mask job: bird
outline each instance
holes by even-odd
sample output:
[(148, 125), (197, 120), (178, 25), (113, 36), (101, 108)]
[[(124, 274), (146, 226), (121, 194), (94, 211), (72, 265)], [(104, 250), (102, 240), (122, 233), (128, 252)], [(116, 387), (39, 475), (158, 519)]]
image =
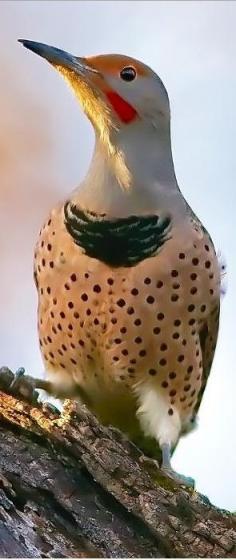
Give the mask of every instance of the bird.
[(103, 424), (114, 426), (122, 431), (150, 457), (161, 457), (163, 472), (180, 483), (192, 485), (192, 479), (175, 472), (171, 463), (172, 453), (182, 435), (194, 427), (213, 361), (219, 329), (221, 280), (220, 266), (213, 242), (207, 230), (193, 211), (181, 191), (176, 178), (171, 147), (170, 104), (167, 91), (160, 77), (147, 65), (129, 56), (115, 54), (79, 57), (54, 47), (29, 40), (20, 40), (23, 46), (45, 59), (62, 75), (71, 88), (93, 126), (95, 137), (94, 151), (87, 174), (79, 185), (50, 212), (40, 232), (35, 251), (34, 276), (38, 294), (38, 327), (40, 346), (47, 377), (36, 384), (56, 397), (78, 399), (87, 405)]

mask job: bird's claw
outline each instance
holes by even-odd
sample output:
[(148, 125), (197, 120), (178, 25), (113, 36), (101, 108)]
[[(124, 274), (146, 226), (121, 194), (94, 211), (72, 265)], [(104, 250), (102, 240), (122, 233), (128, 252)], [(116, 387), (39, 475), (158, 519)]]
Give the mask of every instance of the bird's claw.
[(195, 488), (195, 481), (193, 478), (184, 476), (185, 475), (180, 474), (173, 469), (172, 468), (162, 467), (161, 469), (164, 474), (171, 479), (177, 483), (178, 485), (185, 486), (189, 488)]
[(14, 379), (14, 374), (10, 369), (6, 367), (2, 367), (1, 369), (0, 367), (0, 390), (5, 391), (9, 391), (10, 386), (12, 383)]
[(157, 460), (146, 456), (147, 455), (142, 454), (139, 458), (139, 462), (143, 465), (146, 470), (151, 471), (149, 470), (155, 471), (159, 469), (159, 464)]
[(61, 412), (55, 405), (48, 401), (44, 401), (46, 402), (43, 402), (42, 407), (44, 412), (51, 414), (54, 416), (60, 416), (61, 414)]
[(22, 398), (33, 405), (38, 403), (39, 392), (35, 390), (35, 381), (33, 377), (29, 376), (25, 376), (25, 369), (21, 367), (17, 370), (15, 374), (5, 366), (0, 369), (0, 389), (14, 396)]
[(19, 384), (19, 380), (24, 376), (25, 372), (25, 368), (21, 367), (19, 368), (18, 368), (14, 375), (14, 376), (11, 383), (10, 384), (9, 389), (10, 391), (14, 391), (18, 389), (17, 388)]

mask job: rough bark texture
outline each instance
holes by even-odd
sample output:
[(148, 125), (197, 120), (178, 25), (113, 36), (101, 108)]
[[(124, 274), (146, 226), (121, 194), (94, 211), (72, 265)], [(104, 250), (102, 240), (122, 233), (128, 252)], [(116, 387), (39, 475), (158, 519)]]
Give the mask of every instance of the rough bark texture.
[(0, 557), (196, 557), (235, 557), (235, 516), (212, 506), (206, 498), (193, 491), (176, 486), (150, 463), (143, 462), (140, 451), (115, 430), (102, 427), (84, 406), (73, 412), (65, 407), (62, 416), (51, 412), (46, 405), (32, 406), (0, 391)]

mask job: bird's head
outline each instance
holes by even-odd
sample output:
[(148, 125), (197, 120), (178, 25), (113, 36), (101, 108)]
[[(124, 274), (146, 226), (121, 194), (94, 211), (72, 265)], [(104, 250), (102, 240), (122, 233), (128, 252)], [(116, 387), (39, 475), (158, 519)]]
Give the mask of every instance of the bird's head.
[[(122, 189), (127, 190), (139, 180), (140, 184), (145, 183), (151, 178), (160, 176), (161, 181), (169, 182), (169, 169), (173, 168), (170, 144), (170, 113), (168, 96), (165, 88), (160, 78), (148, 66), (130, 57), (116, 54), (85, 57), (77, 57), (57, 48), (29, 40), (19, 40), (24, 46), (45, 59), (60, 72), (72, 88), (80, 102), (85, 113), (93, 124), (98, 141), (95, 152), (101, 153)], [(146, 159), (145, 170), (140, 160)], [(149, 178), (145, 177), (144, 170), (149, 174)], [(171, 171), (171, 179), (175, 173)], [(143, 154), (141, 158), (137, 154)]]
[(149, 121), (155, 127), (168, 127), (170, 117), (168, 96), (165, 88), (159, 77), (146, 65), (130, 57), (116, 54), (94, 56), (85, 58), (74, 56), (60, 49), (40, 43), (28, 40), (19, 40), (24, 46), (44, 58), (60, 72), (73, 89), (80, 101), (85, 112), (94, 125), (96, 131), (103, 137), (110, 136), (110, 131), (127, 127), (139, 121)]

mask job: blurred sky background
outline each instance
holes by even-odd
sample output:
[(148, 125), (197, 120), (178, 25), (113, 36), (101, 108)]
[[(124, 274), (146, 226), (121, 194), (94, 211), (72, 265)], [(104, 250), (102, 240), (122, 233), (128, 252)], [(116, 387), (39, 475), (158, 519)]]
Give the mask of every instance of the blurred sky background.
[(210, 232), (217, 248), (221, 248), (228, 264), (228, 291), (223, 301), (219, 342), (212, 372), (202, 405), (198, 430), (181, 441), (175, 454), (174, 465), (177, 470), (195, 478), (198, 490), (206, 494), (217, 506), (236, 510), (236, 495), (235, 474), (236, 470), (235, 435), (236, 382), (235, 378), (236, 350), (235, 320), (236, 312), (236, 168), (235, 142), (236, 120), (235, 100), (236, 72), (236, 3), (216, 1), (139, 2), (133, 1), (62, 1), (7, 1), (0, 1), (0, 314), (0, 365), (7, 365), (13, 369), (23, 365), (30, 374), (41, 375), (43, 368), (39, 351), (36, 327), (36, 293), (32, 279), (33, 248), (40, 228), (51, 206), (68, 193), (80, 182), (88, 166), (93, 147), (93, 131), (72, 94), (61, 77), (47, 62), (17, 44), (17, 38), (26, 38), (54, 45), (78, 55), (118, 52), (139, 58), (154, 68), (166, 85), (170, 98), (172, 114), (172, 148), (178, 182), (187, 200)]

